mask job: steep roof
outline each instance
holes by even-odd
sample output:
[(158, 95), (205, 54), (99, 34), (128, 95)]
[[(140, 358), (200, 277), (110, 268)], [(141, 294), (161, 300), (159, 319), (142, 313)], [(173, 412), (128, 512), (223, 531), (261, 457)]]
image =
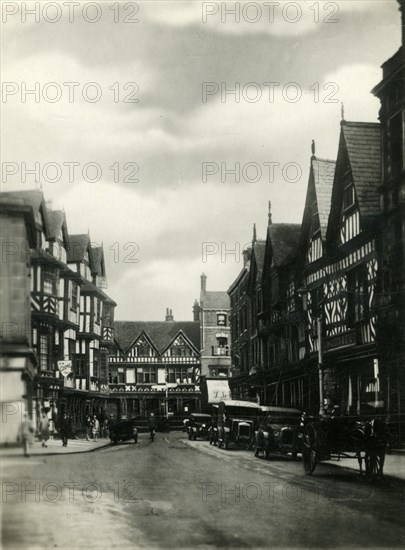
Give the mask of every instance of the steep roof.
[(91, 246), (90, 251), (91, 258), (92, 262), (92, 272), (98, 275), (103, 276), (105, 275), (104, 254), (103, 246)]
[(326, 233), (329, 215), (330, 211), (333, 185), (336, 163), (333, 161), (324, 159), (320, 159), (314, 156), (311, 160), (311, 171), (315, 188), (322, 240), (326, 238)]
[(114, 323), (115, 333), (115, 338), (121, 349), (126, 352), (135, 340), (143, 333), (144, 331), (154, 344), (161, 354), (164, 350), (177, 335), (181, 330), (185, 335), (200, 352), (201, 347), (200, 344), (200, 323), (189, 321), (180, 322), (174, 321), (117, 321)]
[(275, 267), (280, 267), (286, 260), (292, 258), (296, 253), (300, 234), (301, 224), (276, 223), (278, 224), (270, 224), (268, 227), (268, 238), (270, 239), (273, 263)]
[(75, 235), (69, 235), (69, 241), (68, 262), (77, 262), (82, 260), (87, 249), (90, 243), (90, 238), (88, 234), (79, 234)]
[(253, 246), (252, 257), (254, 256), (256, 263), (258, 275), (259, 277), (262, 272), (264, 263), (264, 259), (266, 246), (266, 241), (264, 240), (259, 240), (255, 242)]
[(341, 137), (343, 141), (338, 148), (345, 145), (347, 152), (359, 206), (362, 217), (367, 217), (374, 216), (379, 213), (379, 208), (380, 196), (377, 188), (381, 185), (381, 128), (379, 123), (350, 122), (342, 121), (342, 133)]
[(225, 310), (230, 308), (230, 300), (228, 295), (226, 291), (207, 291), (201, 294), (201, 307), (204, 309), (225, 309)]
[(62, 228), (65, 221), (65, 215), (63, 211), (57, 210), (51, 210), (47, 209), (47, 213), (49, 229), (49, 236), (52, 238), (57, 238)]

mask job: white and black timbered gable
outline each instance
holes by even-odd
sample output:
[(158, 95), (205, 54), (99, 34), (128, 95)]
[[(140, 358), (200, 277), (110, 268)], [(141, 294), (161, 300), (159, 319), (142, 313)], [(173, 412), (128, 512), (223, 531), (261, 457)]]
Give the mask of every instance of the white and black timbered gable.
[(192, 343), (183, 332), (184, 331), (180, 331), (176, 336), (164, 350), (162, 354), (163, 357), (173, 357), (177, 358), (184, 357), (197, 357), (199, 352)]
[(157, 357), (159, 354), (157, 349), (148, 335), (143, 331), (136, 339), (130, 347), (127, 352), (128, 360), (134, 360), (138, 358), (148, 358)]

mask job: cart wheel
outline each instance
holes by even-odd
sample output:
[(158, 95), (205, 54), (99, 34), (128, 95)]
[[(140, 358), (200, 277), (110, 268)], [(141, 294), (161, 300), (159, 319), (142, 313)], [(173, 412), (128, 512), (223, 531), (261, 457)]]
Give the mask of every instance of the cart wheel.
[(373, 481), (383, 476), (383, 469), (385, 457), (385, 448), (371, 451), (366, 451), (364, 458), (365, 464), (366, 477), (371, 481)]
[(312, 424), (308, 424), (303, 431), (303, 441), (302, 458), (304, 470), (307, 475), (312, 475), (315, 469), (317, 461), (316, 441), (317, 437), (316, 430)]

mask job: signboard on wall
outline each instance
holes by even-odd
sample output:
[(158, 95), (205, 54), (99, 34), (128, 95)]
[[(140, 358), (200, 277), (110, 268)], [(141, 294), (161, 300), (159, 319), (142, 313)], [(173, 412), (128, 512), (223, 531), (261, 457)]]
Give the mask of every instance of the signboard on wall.
[(72, 371), (72, 361), (70, 360), (64, 360), (62, 361), (58, 361), (57, 364), (59, 370), (64, 377), (67, 377)]
[(206, 382), (207, 386), (208, 396), (208, 403), (212, 404), (213, 403), (218, 403), (225, 400), (231, 399), (231, 394), (228, 382), (228, 380), (214, 379), (208, 379)]

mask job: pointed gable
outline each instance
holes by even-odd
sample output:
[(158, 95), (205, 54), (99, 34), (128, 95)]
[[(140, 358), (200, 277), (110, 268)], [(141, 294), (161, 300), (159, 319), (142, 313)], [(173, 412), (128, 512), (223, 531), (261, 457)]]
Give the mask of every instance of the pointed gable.
[(196, 356), (199, 352), (185, 334), (180, 330), (177, 334), (162, 353), (163, 356), (178, 357), (185, 357)]
[(253, 290), (257, 284), (261, 284), (262, 273), (263, 271), (264, 261), (266, 246), (266, 241), (262, 240), (257, 240), (252, 246), (252, 250), (250, 263), (249, 270), (249, 287)]
[(311, 158), (311, 164), (301, 230), (299, 248), (302, 261), (312, 262), (321, 258), (323, 253), (324, 245), (326, 238), (327, 227), (331, 206), (331, 201), (336, 162), (326, 159), (321, 159), (313, 155)]
[(328, 240), (337, 244), (343, 244), (356, 236), (367, 226), (375, 221), (380, 212), (379, 202), (380, 198), (378, 189), (381, 184), (381, 132), (379, 123), (350, 122), (342, 121), (337, 161), (332, 193), (332, 203), (327, 232)]
[[(86, 253), (89, 254), (90, 250), (90, 238), (88, 234), (79, 234), (75, 235), (69, 235), (69, 243), (68, 262), (80, 262), (84, 259), (86, 259)], [(87, 262), (90, 258), (88, 257)]]
[(132, 357), (154, 357), (158, 356), (158, 351), (156, 347), (148, 335), (143, 330), (142, 333), (137, 337), (133, 343), (129, 348), (127, 354), (129, 359)]

